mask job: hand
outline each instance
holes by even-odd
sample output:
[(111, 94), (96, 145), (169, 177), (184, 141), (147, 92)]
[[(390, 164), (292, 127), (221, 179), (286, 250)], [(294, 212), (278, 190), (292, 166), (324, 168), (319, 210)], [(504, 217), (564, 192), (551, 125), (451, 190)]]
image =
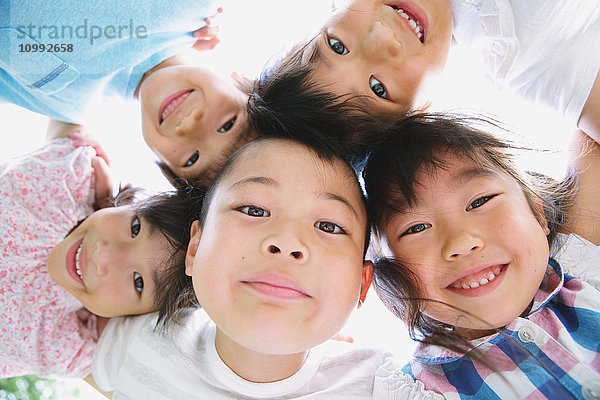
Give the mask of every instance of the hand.
[(345, 336), (338, 333), (338, 334), (331, 338), (333, 340), (345, 342), (352, 343), (354, 343), (354, 338), (349, 336)]
[(192, 45), (192, 49), (200, 51), (213, 50), (220, 41), (217, 36), (219, 32), (219, 27), (215, 23), (215, 17), (219, 15), (222, 11), (222, 8), (219, 8), (216, 14), (210, 17), (205, 18), (205, 26), (193, 32), (193, 36), (198, 40)]
[(82, 130), (77, 130), (71, 133), (70, 133), (69, 137), (74, 141), (74, 145), (78, 147), (83, 146), (89, 146), (93, 147), (96, 152), (96, 155), (104, 160), (108, 167), (110, 164), (107, 154), (100, 143), (95, 137), (88, 133)]
[(92, 167), (94, 171), (95, 183), (95, 199), (94, 208), (97, 209), (105, 208), (110, 206), (110, 200), (112, 196), (112, 179), (110, 174), (110, 170), (104, 158), (94, 156), (91, 161)]

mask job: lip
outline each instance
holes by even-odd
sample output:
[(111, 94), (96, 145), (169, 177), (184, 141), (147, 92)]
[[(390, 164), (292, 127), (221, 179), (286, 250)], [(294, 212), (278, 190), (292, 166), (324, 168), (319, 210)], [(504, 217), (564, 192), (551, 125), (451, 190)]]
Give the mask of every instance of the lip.
[(299, 284), (292, 279), (284, 275), (270, 273), (259, 275), (247, 280), (243, 280), (242, 283), (248, 287), (264, 296), (283, 300), (304, 299), (311, 297)]
[(450, 285), (445, 288), (453, 293), (468, 297), (477, 297), (485, 295), (493, 291), (500, 284), (504, 277), (509, 266), (508, 264), (489, 264), (489, 265), (472, 269), (463, 274), (461, 278), (456, 279), (452, 282), (456, 282), (458, 280), (481, 271), (492, 266), (497, 265), (502, 265), (500, 273), (491, 281), (485, 285), (470, 289), (458, 288), (451, 287)]
[[(159, 124), (162, 124), (168, 117), (174, 113), (177, 109), (193, 91), (192, 89), (184, 89), (186, 90), (181, 90), (172, 94), (165, 99), (160, 106), (158, 116), (159, 120)], [(163, 118), (163, 114), (169, 105), (176, 105), (170, 110)]]
[[(395, 6), (401, 8), (408, 14), (409, 14), (418, 21), (423, 29), (423, 44), (427, 40), (428, 32), (428, 21), (427, 16), (423, 9), (411, 2), (398, 1), (396, 2), (392, 2), (385, 4), (388, 6)], [(407, 21), (394, 11), (396, 14), (410, 30), (414, 33), (413, 29), (409, 26)]]
[[(66, 256), (66, 265), (67, 273), (76, 281), (80, 283), (84, 286), (86, 285), (76, 271), (76, 263), (75, 259), (77, 251), (83, 242), (83, 238), (73, 244), (68, 250)], [(80, 262), (81, 269), (83, 269), (82, 263)], [(82, 273), (83, 276), (83, 270)]]

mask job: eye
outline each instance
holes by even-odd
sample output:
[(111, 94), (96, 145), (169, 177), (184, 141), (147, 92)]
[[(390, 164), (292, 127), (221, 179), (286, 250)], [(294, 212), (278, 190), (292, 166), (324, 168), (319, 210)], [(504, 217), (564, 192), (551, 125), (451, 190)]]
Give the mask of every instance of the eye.
[(466, 211), (469, 211), (476, 208), (480, 207), (486, 203), (496, 195), (490, 195), (488, 196), (484, 196), (479, 198), (475, 200), (471, 203), (469, 205), (466, 209)]
[(218, 130), (219, 133), (224, 133), (232, 129), (236, 121), (236, 118), (234, 117), (228, 121), (220, 128)]
[(138, 272), (134, 272), (133, 277), (133, 279), (134, 289), (141, 295), (143, 291), (144, 287), (144, 282), (142, 277)]
[(332, 38), (327, 39), (329, 47), (337, 54), (341, 55), (345, 55), (349, 53), (348, 49), (346, 48), (342, 42), (336, 39)]
[(326, 221), (318, 221), (313, 225), (317, 228), (327, 233), (336, 234), (346, 234), (345, 230), (338, 225), (334, 223)]
[(387, 92), (384, 85), (377, 79), (375, 77), (371, 77), (369, 81), (369, 85), (371, 89), (375, 95), (381, 98), (386, 99), (388, 98)]
[(189, 167), (193, 165), (198, 160), (199, 156), (199, 152), (197, 150), (188, 160), (184, 165), (184, 167)]
[(141, 223), (139, 218), (137, 215), (132, 219), (130, 229), (131, 233), (131, 237), (134, 238), (138, 235), (141, 229)]
[(433, 225), (424, 223), (420, 223), (412, 226), (407, 229), (401, 236), (419, 233), (431, 227)]
[(269, 212), (259, 207), (253, 206), (242, 206), (235, 209), (249, 216), (254, 217), (266, 217), (271, 216)]

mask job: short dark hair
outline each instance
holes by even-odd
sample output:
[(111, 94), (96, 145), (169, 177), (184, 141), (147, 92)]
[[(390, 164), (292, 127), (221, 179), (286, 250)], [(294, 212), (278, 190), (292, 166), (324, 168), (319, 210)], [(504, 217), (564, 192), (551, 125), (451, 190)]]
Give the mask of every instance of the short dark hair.
[[(577, 177), (571, 173), (561, 182), (540, 174), (524, 174), (518, 170), (513, 161), (513, 150), (526, 150), (474, 127), (481, 124), (495, 129), (499, 127), (489, 119), (446, 114), (420, 114), (399, 121), (382, 135), (386, 137), (370, 154), (362, 173), (368, 198), (368, 210), (375, 225), (374, 230), (379, 238), (382, 228), (392, 216), (417, 201), (416, 188), (420, 184), (416, 180), (417, 172), (424, 170), (430, 172), (447, 167), (443, 156), (450, 154), (472, 161), (483, 168), (493, 168), (509, 175), (519, 184), (534, 214), (540, 223), (546, 220), (551, 231), (548, 237), (550, 245), (563, 223), (564, 216), (570, 208), (577, 190)], [(440, 345), (461, 354), (474, 349), (467, 339), (454, 331), (450, 325), (434, 320), (421, 311), (421, 304), (432, 301), (425, 297), (418, 276), (399, 259), (386, 257), (380, 252), (380, 257), (375, 263), (374, 283), (376, 291), (388, 309), (407, 324), (411, 338), (425, 343)], [(541, 213), (535, 199), (542, 200), (544, 209)], [(472, 351), (469, 356), (480, 359), (481, 354)]]
[[(176, 241), (169, 267), (161, 273), (159, 281), (164, 283), (160, 290), (165, 293), (160, 299), (162, 305), (159, 310), (159, 316), (157, 327), (168, 328), (169, 324), (178, 320), (178, 316), (183, 315), (187, 307), (200, 306), (195, 296), (191, 278), (184, 274), (185, 250), (190, 239), (189, 233), (191, 225), (194, 220), (199, 220), (203, 228), (213, 195), (221, 183), (230, 173), (245, 152), (263, 142), (276, 139), (290, 140), (305, 146), (322, 160), (332, 163), (339, 160), (343, 163), (350, 178), (356, 181), (357, 188), (366, 209), (366, 201), (354, 170), (336, 146), (320, 137), (308, 135), (292, 136), (285, 134), (278, 137), (272, 136), (259, 138), (239, 148), (225, 163), (217, 174), (206, 192), (201, 191), (195, 196), (196, 200), (190, 208), (185, 198), (179, 202), (172, 199), (167, 200), (169, 207), (173, 207), (178, 218), (187, 218), (188, 222), (183, 231), (174, 226)], [(367, 218), (365, 225), (365, 236), (364, 255), (369, 244), (370, 230), (370, 222)], [(186, 213), (186, 217), (183, 217), (178, 213)], [(168, 220), (168, 216), (159, 216)]]

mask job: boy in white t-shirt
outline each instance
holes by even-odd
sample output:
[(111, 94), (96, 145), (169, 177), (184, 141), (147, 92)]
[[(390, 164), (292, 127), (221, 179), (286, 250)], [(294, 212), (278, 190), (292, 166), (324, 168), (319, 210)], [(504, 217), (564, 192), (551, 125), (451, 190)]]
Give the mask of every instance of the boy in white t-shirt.
[[(205, 197), (198, 219), (191, 224), (191, 238), (185, 262), (185, 276), (181, 267), (181, 281), (191, 284), (202, 309), (176, 309), (160, 317), (166, 334), (156, 332), (156, 316), (111, 321), (101, 339), (94, 358), (94, 379), (103, 390), (114, 390), (116, 398), (202, 398), (219, 399), (242, 398), (361, 398), (435, 398), (435, 394), (424, 391), (422, 384), (406, 377), (388, 353), (327, 340), (340, 330), (354, 308), (363, 302), (371, 281), (373, 263), (364, 260), (369, 234), (364, 198), (354, 171), (333, 149), (315, 140), (309, 145), (287, 139), (265, 138), (250, 143), (239, 150), (228, 160)], [(186, 305), (190, 293), (185, 284), (172, 283), (183, 291), (177, 305)]]

